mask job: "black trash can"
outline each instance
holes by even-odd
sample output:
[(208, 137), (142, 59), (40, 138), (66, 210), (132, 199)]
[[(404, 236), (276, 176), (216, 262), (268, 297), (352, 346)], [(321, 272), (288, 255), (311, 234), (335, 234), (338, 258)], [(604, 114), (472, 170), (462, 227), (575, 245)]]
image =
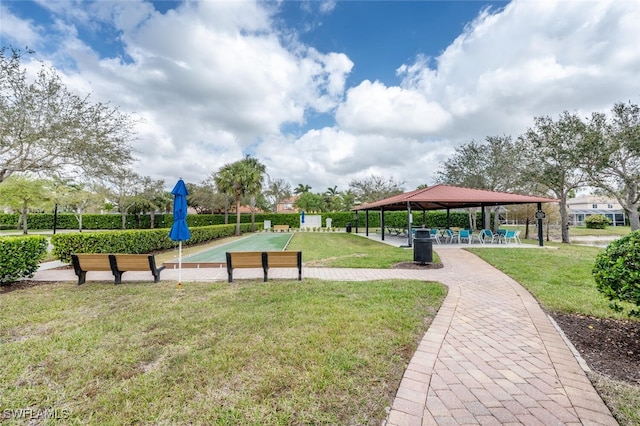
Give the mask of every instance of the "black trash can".
[(418, 262), (422, 264), (429, 263), (433, 262), (433, 241), (430, 236), (430, 231), (426, 229), (417, 229), (413, 240), (414, 254), (414, 262)]
[(346, 231), (347, 233), (351, 233), (352, 229), (352, 225), (350, 222), (346, 224)]

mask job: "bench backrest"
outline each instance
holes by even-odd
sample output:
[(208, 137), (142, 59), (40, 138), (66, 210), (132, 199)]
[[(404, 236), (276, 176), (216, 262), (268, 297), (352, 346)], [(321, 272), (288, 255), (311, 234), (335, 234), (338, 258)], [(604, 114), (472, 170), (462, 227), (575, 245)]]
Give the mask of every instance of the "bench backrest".
[(153, 256), (145, 254), (114, 254), (114, 255), (118, 269), (124, 271), (146, 271), (150, 270), (150, 256), (153, 260)]
[(112, 271), (112, 270), (108, 254), (76, 254), (81, 270), (101, 271)]
[(286, 251), (278, 252), (272, 251), (267, 253), (267, 261), (268, 267), (299, 267), (300, 259), (300, 252), (296, 251)]
[(231, 267), (236, 268), (263, 268), (262, 252), (256, 251), (251, 251), (249, 252), (227, 252), (227, 262)]

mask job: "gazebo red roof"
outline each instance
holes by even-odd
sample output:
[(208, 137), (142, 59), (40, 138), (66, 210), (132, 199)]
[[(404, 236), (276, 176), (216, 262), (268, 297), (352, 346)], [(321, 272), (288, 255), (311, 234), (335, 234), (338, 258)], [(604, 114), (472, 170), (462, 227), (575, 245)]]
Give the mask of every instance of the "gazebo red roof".
[(370, 203), (355, 207), (351, 210), (407, 210), (408, 204), (412, 205), (410, 209), (432, 210), (464, 208), (516, 204), (541, 203), (554, 203), (560, 200), (550, 198), (484, 190), (460, 187), (442, 184), (408, 192)]

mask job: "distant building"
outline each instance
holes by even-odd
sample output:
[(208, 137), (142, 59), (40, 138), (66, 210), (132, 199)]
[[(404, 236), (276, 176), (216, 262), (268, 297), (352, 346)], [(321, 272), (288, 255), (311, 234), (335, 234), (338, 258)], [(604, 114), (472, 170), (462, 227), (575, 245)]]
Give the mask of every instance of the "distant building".
[(276, 209), (276, 213), (298, 213), (299, 211), (298, 209), (294, 207), (294, 205), (298, 198), (298, 196), (296, 195), (281, 201), (281, 202), (277, 204)]
[(569, 225), (584, 226), (586, 217), (599, 214), (609, 218), (613, 226), (622, 226), (626, 225), (626, 215), (624, 210), (617, 200), (599, 196), (589, 196), (571, 198), (567, 200), (567, 207), (569, 215)]

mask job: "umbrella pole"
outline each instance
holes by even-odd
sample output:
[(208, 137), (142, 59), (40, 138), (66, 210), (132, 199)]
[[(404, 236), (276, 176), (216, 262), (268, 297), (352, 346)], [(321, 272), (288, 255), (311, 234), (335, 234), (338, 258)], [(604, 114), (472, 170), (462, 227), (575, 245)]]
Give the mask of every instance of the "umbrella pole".
[(179, 272), (178, 285), (178, 289), (181, 290), (182, 288), (181, 278), (182, 258), (182, 241), (179, 241)]

